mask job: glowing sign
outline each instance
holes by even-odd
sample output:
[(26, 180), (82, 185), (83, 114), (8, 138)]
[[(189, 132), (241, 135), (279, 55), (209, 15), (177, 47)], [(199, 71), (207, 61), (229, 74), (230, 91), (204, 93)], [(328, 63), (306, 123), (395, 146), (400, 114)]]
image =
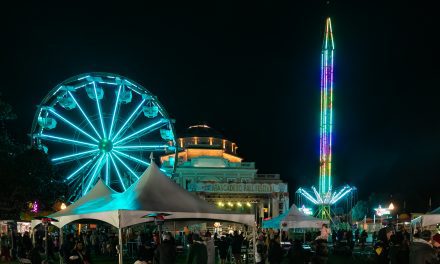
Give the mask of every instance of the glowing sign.
[(313, 215), (313, 212), (311, 208), (306, 208), (303, 204), (301, 208), (298, 209), (306, 215)]
[(374, 209), (375, 210), (377, 215), (379, 216), (388, 215), (390, 214), (390, 210), (387, 208), (382, 208), (380, 204), (379, 207)]

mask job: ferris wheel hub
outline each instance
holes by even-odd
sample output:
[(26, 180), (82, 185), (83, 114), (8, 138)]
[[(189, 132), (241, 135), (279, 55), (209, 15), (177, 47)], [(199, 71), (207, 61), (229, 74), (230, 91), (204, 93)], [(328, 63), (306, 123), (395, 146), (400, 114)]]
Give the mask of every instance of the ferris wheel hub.
[(102, 138), (98, 145), (99, 149), (103, 152), (108, 153), (113, 149), (113, 145), (112, 141), (106, 138)]

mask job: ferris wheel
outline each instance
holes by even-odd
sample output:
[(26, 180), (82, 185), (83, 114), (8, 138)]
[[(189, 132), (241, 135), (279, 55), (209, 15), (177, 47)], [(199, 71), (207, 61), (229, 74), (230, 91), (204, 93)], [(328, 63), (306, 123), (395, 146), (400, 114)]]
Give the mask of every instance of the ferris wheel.
[(148, 157), (152, 152), (158, 155), (165, 153), (176, 153), (173, 122), (157, 98), (149, 91), (140, 85), (122, 76), (106, 73), (87, 73), (70, 78), (55, 87), (43, 100), (40, 104), (34, 118), (31, 131), (32, 145), (46, 152), (50, 159), (60, 172), (66, 175), (64, 181), (69, 185), (70, 201), (75, 200), (86, 194), (100, 178), (110, 187), (117, 191), (124, 191), (139, 178), (140, 174), (150, 165)]

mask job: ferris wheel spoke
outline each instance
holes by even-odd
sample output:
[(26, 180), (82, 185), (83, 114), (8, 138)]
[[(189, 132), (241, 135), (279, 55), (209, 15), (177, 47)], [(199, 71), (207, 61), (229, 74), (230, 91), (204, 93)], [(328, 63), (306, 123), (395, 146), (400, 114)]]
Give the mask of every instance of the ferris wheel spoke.
[(171, 146), (167, 145), (164, 145), (162, 144), (160, 145), (135, 145), (119, 146), (115, 146), (114, 148), (115, 150), (128, 151), (147, 151), (145, 150), (152, 151), (163, 151), (167, 148)]
[(106, 165), (105, 177), (105, 181), (106, 185), (109, 185), (109, 177), (110, 173), (109, 168), (110, 170), (109, 163), (109, 157), (107, 153), (106, 158), (106, 162), (105, 167)]
[(93, 81), (94, 92), (97, 106), (100, 120), (101, 125), (103, 134), (103, 137), (106, 138), (106, 131), (105, 133), (104, 123), (101, 110), (100, 101), (98, 98), (96, 87), (96, 83), (94, 82)]
[(69, 144), (91, 148), (97, 148), (97, 145), (96, 145), (89, 143), (72, 139), (65, 138), (41, 133), (41, 134), (36, 137), (44, 138), (47, 140), (62, 143)]
[[(78, 197), (81, 193), (80, 189), (81, 189), (82, 186), (80, 182), (76, 183), (74, 186), (68, 187), (70, 188), (74, 190), (75, 191), (69, 192), (72, 194), (69, 197), (68, 201), (74, 202), (74, 201), (78, 199)], [(77, 199), (74, 199), (75, 198)]]
[(93, 169), (90, 171), (93, 171), (91, 175), (87, 185), (83, 193), (84, 196), (88, 191), (91, 185), (94, 181), (99, 173), (102, 167), (102, 161), (105, 156), (106, 155), (101, 155), (101, 156), (95, 164)]
[(74, 101), (78, 107), (78, 108), (82, 114), (94, 131), (99, 138), (101, 139), (101, 136), (93, 125), (88, 117), (85, 113), (82, 108), (73, 95), (69, 90), (68, 92), (69, 94)]
[(136, 179), (136, 180), (139, 179), (139, 178), (135, 172), (125, 163), (119, 158), (117, 154), (112, 155), (129, 171)]
[(115, 162), (114, 161), (113, 156), (110, 152), (110, 158), (113, 165), (115, 169), (120, 182), (124, 190), (125, 192), (126, 190), (125, 184), (124, 184), (118, 168)]
[(52, 160), (55, 164), (59, 164), (67, 162), (74, 160), (82, 159), (92, 155), (99, 151), (98, 149), (93, 149), (95, 150), (91, 150), (77, 153), (69, 155), (53, 158)]
[(52, 109), (48, 110), (60, 119), (74, 128), (83, 134), (91, 139), (96, 142), (98, 142), (98, 140), (93, 137), (89, 134), (74, 124), (70, 121), (59, 114), (54, 110)]
[(114, 121), (116, 114), (119, 103), (119, 98), (122, 87), (122, 85), (120, 85), (118, 90), (117, 97), (116, 99), (113, 113), (110, 127), (109, 132), (109, 137), (110, 139), (113, 131)]
[[(119, 134), (123, 131), (125, 132), (126, 129), (131, 126), (132, 123), (136, 120), (140, 113), (139, 110), (142, 106), (146, 100), (145, 99), (141, 101), (141, 102), (132, 113), (126, 121), (111, 140), (114, 141), (118, 139)], [(136, 116), (134, 119), (133, 117), (136, 115)]]
[(90, 160), (86, 162), (86, 163), (82, 165), (76, 170), (68, 176), (65, 180), (65, 181), (69, 181), (70, 180), (75, 176), (81, 171), (89, 164), (94, 160), (92, 159), (90, 159)]
[(137, 131), (115, 142), (114, 144), (117, 145), (127, 140), (136, 136), (140, 137), (144, 135), (152, 132), (160, 128), (165, 125), (167, 123), (165, 119), (160, 119), (160, 120)]
[(150, 164), (150, 163), (143, 161), (140, 159), (122, 152), (115, 149), (113, 151), (118, 154), (126, 158), (127, 159), (131, 160), (138, 163), (148, 167)]

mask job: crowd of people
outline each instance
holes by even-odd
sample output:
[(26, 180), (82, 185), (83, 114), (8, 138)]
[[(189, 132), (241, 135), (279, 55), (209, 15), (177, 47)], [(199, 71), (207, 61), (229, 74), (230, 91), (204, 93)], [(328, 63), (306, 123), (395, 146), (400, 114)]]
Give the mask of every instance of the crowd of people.
[[(253, 252), (249, 244), (251, 240), (236, 230), (233, 234), (212, 234), (208, 231), (204, 232), (191, 232), (184, 234), (176, 240), (175, 236), (168, 232), (159, 233), (139, 234), (136, 240), (137, 249), (132, 254), (136, 254), (136, 264), (171, 264), (177, 262), (178, 246), (187, 245), (179, 250), (186, 251), (186, 264), (213, 264), (217, 263), (226, 264), (241, 264), (249, 255), (244, 253)], [(261, 232), (256, 241), (255, 261), (259, 264), (302, 263), (324, 264), (328, 262), (329, 252), (336, 254), (338, 248), (344, 245), (350, 255), (356, 245), (361, 249), (365, 248), (368, 235), (366, 231), (356, 230), (334, 230), (332, 233), (325, 223), (319, 233), (310, 239), (311, 233), (304, 236), (305, 241), (309, 240), (310, 250), (303, 246), (303, 239), (288, 239), (286, 233), (269, 232), (265, 233)], [(440, 233), (433, 234), (428, 230), (418, 231), (411, 240), (410, 233), (401, 227), (388, 226), (373, 234), (372, 244), (375, 263), (400, 264), (440, 264)], [(78, 235), (72, 233), (65, 236), (64, 242), (60, 244), (57, 236), (48, 235), (47, 248), (47, 259), (54, 264), (60, 258), (67, 264), (88, 264), (92, 263), (91, 255), (96, 256), (102, 255), (111, 257), (116, 260), (119, 253), (118, 238), (115, 233), (107, 232), (99, 232), (95, 230), (82, 233)], [(10, 235), (3, 234), (0, 238), (0, 245), (1, 261), (7, 261), (28, 259), (32, 263), (42, 263), (45, 249), (44, 233), (36, 232), (34, 243), (28, 232)], [(287, 251), (281, 244), (281, 240), (290, 242), (290, 246)], [(328, 240), (333, 241), (329, 250)]]
[[(41, 259), (40, 252), (44, 251), (43, 243), (42, 240), (38, 239), (33, 244), (29, 232), (24, 232), (23, 235), (16, 232), (12, 233), (3, 233), (1, 236), (1, 246), (0, 250), (1, 256), (0, 260), (8, 262), (19, 259), (24, 258), (28, 259), (34, 263), (41, 263)], [(53, 242), (52, 239), (49, 243)]]
[(410, 239), (410, 234), (403, 229), (397, 230), (392, 226), (388, 226), (379, 230), (376, 243), (374, 245), (374, 250), (376, 258), (376, 262), (380, 264), (384, 263), (399, 264), (440, 264), (440, 234), (432, 235), (431, 231), (427, 230), (420, 231), (415, 234), (412, 242)]
[[(185, 241), (188, 246), (186, 263), (191, 264), (215, 264), (217, 259), (221, 264), (232, 263), (242, 263), (243, 256), (242, 251), (242, 247), (248, 246), (248, 242), (242, 234), (236, 231), (232, 234), (228, 234), (218, 235), (216, 232), (213, 236), (208, 230), (203, 234), (200, 232), (190, 232), (185, 235)], [(163, 264), (171, 264), (176, 262), (176, 242), (173, 236), (169, 233), (163, 233), (161, 242), (158, 234), (154, 234), (151, 241), (149, 240), (143, 242), (138, 251), (138, 260), (134, 263), (139, 264), (148, 264), (152, 263)]]
[(98, 255), (117, 256), (117, 250), (118, 238), (114, 233), (104, 232), (99, 233), (95, 231), (84, 232), (78, 235), (73, 233), (67, 235), (63, 243), (60, 242), (58, 234), (53, 234), (49, 233), (47, 237), (47, 256), (45, 256), (46, 244), (44, 231), (36, 230), (33, 242), (28, 231), (21, 234), (14, 232), (3, 233), (0, 239), (1, 243), (0, 254), (1, 256), (0, 261), (6, 261), (8, 262), (16, 260), (21, 262), (40, 263), (44, 260), (49, 263), (58, 263), (61, 257), (65, 263), (73, 264), (80, 263), (91, 263), (90, 254)]

